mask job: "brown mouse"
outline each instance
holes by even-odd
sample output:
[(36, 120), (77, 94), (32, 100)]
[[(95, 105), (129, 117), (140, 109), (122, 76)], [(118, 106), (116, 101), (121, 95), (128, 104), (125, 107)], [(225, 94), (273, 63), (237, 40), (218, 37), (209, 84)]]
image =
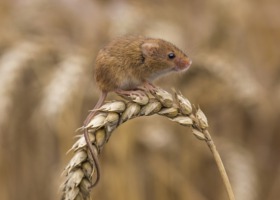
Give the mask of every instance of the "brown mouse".
[[(171, 43), (161, 39), (157, 39), (138, 36), (129, 36), (118, 38), (112, 41), (102, 49), (99, 52), (96, 59), (95, 78), (97, 84), (102, 93), (92, 112), (88, 116), (84, 122), (84, 127), (88, 124), (96, 113), (96, 109), (100, 108), (104, 102), (108, 93), (113, 91), (119, 94), (128, 94), (136, 90), (141, 87), (149, 91), (153, 89), (152, 81), (161, 76), (170, 73), (170, 72), (183, 71), (187, 70), (190, 66), (192, 62), (184, 52)], [(90, 151), (96, 166), (97, 175), (96, 180), (93, 186), (98, 182), (100, 176), (98, 160), (91, 146), (91, 143), (88, 136), (87, 130), (85, 128), (85, 137)]]

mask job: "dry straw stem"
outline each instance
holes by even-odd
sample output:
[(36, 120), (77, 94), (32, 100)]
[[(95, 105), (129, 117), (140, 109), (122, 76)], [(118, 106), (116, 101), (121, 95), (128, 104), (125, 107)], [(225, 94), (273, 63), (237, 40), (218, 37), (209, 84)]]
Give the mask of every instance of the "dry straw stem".
[[(200, 140), (205, 141), (213, 154), (215, 160), (224, 183), (230, 200), (235, 200), (234, 195), (222, 161), (213, 141), (207, 129), (208, 127), (208, 122), (206, 117), (200, 108), (196, 109), (192, 107), (190, 102), (180, 93), (174, 92), (174, 99), (171, 94), (159, 88), (158, 88), (151, 94), (146, 93), (146, 95), (140, 98), (132, 93), (131, 95), (124, 98), (128, 101), (112, 101), (105, 104), (98, 110), (99, 112), (90, 122), (86, 127), (81, 127), (82, 130), (86, 128), (89, 134), (90, 140), (97, 156), (100, 153), (105, 144), (109, 139), (113, 131), (121, 124), (136, 117), (157, 114), (164, 116), (181, 125), (192, 128), (192, 133)], [(96, 173), (95, 167), (96, 163), (94, 163), (89, 152), (87, 144), (83, 135), (80, 135), (79, 138), (69, 151), (74, 151), (74, 155), (73, 157), (65, 169), (66, 177), (66, 181), (62, 184), (63, 190), (62, 199), (67, 200), (79, 200), (88, 199), (94, 179), (93, 177)]]

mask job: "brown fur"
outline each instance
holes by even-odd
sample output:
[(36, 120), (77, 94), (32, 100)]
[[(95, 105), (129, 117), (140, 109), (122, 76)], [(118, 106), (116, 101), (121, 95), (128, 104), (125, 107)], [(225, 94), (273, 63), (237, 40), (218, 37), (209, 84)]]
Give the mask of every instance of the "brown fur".
[[(151, 81), (163, 74), (173, 71), (178, 71), (181, 69), (185, 69), (187, 65), (190, 65), (191, 61), (181, 50), (171, 43), (160, 39), (147, 38), (139, 36), (131, 36), (129, 37), (124, 37), (115, 39), (102, 49), (99, 52), (96, 59), (96, 67), (95, 78), (98, 85), (103, 92), (109, 92), (117, 89), (128, 90), (134, 89), (146, 81)], [(177, 56), (173, 60), (169, 59), (167, 55), (172, 52)]]

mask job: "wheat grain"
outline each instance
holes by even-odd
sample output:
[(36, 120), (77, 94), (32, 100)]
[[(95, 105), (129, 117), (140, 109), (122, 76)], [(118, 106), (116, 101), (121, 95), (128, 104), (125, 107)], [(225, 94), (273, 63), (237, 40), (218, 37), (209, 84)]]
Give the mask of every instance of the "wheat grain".
[[(156, 114), (162, 115), (179, 124), (184, 126), (191, 127), (193, 133), (197, 138), (206, 142), (212, 152), (227, 190), (228, 194), (230, 200), (234, 200), (234, 196), (226, 173), (223, 164), (213, 141), (207, 129), (208, 127), (208, 121), (201, 109), (193, 109), (190, 102), (180, 93), (175, 92), (174, 100), (171, 94), (159, 88), (157, 88), (154, 92), (143, 97), (144, 100), (141, 103), (141, 98), (137, 98), (134, 96), (126, 96), (127, 101), (116, 101), (108, 102), (98, 109), (100, 113), (96, 115), (86, 127), (81, 127), (88, 129), (90, 139), (96, 154), (99, 154), (105, 144), (109, 139), (112, 132), (122, 123), (139, 116), (146, 116)], [(74, 151), (74, 155), (73, 157), (65, 169), (66, 175), (66, 180), (63, 185), (63, 192), (62, 199), (68, 200), (87, 199), (90, 193), (93, 175), (95, 174), (94, 167), (91, 163), (92, 163), (91, 157), (88, 153), (88, 147), (86, 144), (84, 137), (81, 136), (78, 141), (69, 149)], [(148, 103), (145, 99), (148, 98)]]

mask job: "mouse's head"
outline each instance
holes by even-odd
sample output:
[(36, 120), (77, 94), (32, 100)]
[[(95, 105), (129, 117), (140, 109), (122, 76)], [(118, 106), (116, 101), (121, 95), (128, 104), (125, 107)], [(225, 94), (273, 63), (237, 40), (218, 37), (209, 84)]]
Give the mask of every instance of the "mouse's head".
[(174, 45), (173, 44), (163, 40), (159, 39), (146, 39), (144, 43), (141, 46), (142, 53), (144, 61), (145, 66), (150, 79), (154, 79), (161, 75), (174, 71), (183, 71), (187, 70), (190, 66), (192, 62), (188, 56), (182, 51)]

